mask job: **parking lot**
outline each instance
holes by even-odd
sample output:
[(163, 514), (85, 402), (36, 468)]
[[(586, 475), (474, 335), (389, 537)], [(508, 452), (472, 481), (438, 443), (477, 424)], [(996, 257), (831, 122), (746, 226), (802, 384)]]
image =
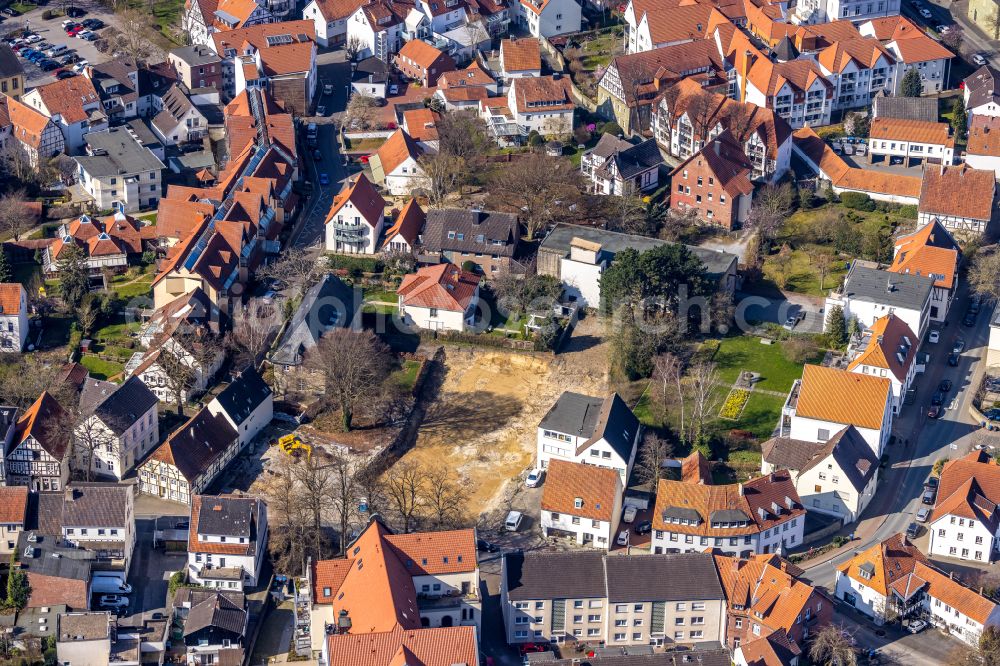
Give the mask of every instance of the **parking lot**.
[[(74, 63), (84, 59), (91, 64), (98, 64), (109, 59), (108, 55), (99, 52), (95, 46), (96, 42), (68, 35), (62, 25), (67, 19), (76, 22), (97, 18), (106, 25), (96, 31), (97, 35), (101, 34), (111, 22), (113, 16), (97, 12), (88, 12), (82, 17), (70, 19), (62, 15), (48, 20), (42, 20), (42, 9), (36, 9), (19, 17), (9, 18), (3, 25), (4, 34), (8, 34), (19, 26), (38, 36), (38, 40), (30, 46), (35, 49), (40, 45), (49, 45), (45, 48), (65, 46), (70, 50), (54, 59), (61, 65), (67, 65), (65, 55), (74, 55)], [(30, 87), (40, 85), (55, 80), (57, 70), (45, 71), (37, 65), (19, 56), (19, 60), (25, 69), (26, 86)]]

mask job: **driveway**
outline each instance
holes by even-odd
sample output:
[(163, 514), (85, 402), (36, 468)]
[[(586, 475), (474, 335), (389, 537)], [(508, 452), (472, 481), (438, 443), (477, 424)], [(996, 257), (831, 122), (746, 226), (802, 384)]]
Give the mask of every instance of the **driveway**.
[(153, 549), (153, 535), (154, 519), (150, 517), (136, 517), (137, 540), (127, 582), (132, 586), (133, 592), (130, 597), (130, 605), (126, 614), (119, 619), (119, 623), (126, 626), (142, 626), (144, 618), (148, 618), (154, 612), (164, 613), (170, 575), (186, 566), (186, 552), (168, 552), (162, 549)]
[(824, 310), (825, 301), (821, 298), (787, 292), (779, 292), (771, 294), (736, 292), (735, 324), (742, 331), (747, 332), (756, 328), (758, 322), (768, 322), (783, 325), (790, 316), (801, 315), (801, 319), (792, 330), (796, 333), (822, 333), (825, 315)]

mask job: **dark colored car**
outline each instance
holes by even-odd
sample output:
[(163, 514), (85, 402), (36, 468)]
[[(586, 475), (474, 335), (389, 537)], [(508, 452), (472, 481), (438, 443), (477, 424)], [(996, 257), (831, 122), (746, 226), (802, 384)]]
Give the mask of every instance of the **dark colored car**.
[(940, 392), (935, 392), (931, 399), (931, 405), (935, 406), (939, 406), (943, 404), (944, 398), (944, 394)]
[(948, 393), (952, 388), (952, 384), (951, 380), (945, 379), (939, 383), (938, 390), (943, 393)]
[(313, 152), (313, 157), (314, 161), (318, 162), (322, 161), (322, 154), (320, 150), (316, 148)]
[(947, 358), (948, 365), (953, 367), (958, 366), (960, 357), (958, 354), (953, 353)]
[(482, 539), (477, 539), (477, 550), (483, 552), (494, 553), (498, 551), (498, 547), (494, 544)]
[(86, 11), (78, 7), (68, 7), (65, 12), (68, 17), (73, 18), (78, 18), (82, 17), (86, 15)]
[(86, 27), (91, 30), (97, 30), (103, 28), (105, 24), (102, 20), (95, 18), (90, 18), (82, 21), (82, 25)]
[(98, 35), (94, 32), (90, 32), (82, 37), (85, 41), (92, 42), (97, 40), (98, 39)]
[(967, 312), (963, 320), (963, 325), (967, 327), (971, 327), (975, 325), (976, 319), (976, 314), (971, 312)]
[(652, 525), (651, 521), (642, 521), (636, 524), (634, 528), (634, 532), (638, 535), (642, 535), (650, 533), (652, 529)]
[(992, 408), (983, 413), (985, 417), (990, 420), (1000, 420), (1000, 408)]
[(59, 68), (59, 63), (53, 60), (44, 60), (40, 65), (41, 69), (46, 72), (52, 71)]
[(919, 534), (919, 526), (916, 522), (911, 522), (907, 528), (906, 533), (907, 537), (912, 538), (916, 538)]
[(935, 419), (940, 418), (942, 414), (942, 410), (940, 406), (936, 405), (933, 405), (929, 407), (927, 414), (928, 418)]
[(927, 488), (935, 489), (938, 487), (939, 481), (938, 477), (934, 476), (930, 476), (925, 482), (924, 486)]
[(61, 80), (73, 77), (77, 75), (76, 73), (70, 70), (62, 70), (56, 72), (57, 79)]
[(934, 489), (925, 489), (921, 499), (922, 503), (928, 505), (933, 505), (935, 500), (936, 490)]

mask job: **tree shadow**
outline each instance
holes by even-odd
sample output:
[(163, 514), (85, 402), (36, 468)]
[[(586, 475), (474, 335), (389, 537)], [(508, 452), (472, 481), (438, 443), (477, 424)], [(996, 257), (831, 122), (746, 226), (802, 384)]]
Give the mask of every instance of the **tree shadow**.
[(471, 430), (479, 432), (486, 432), (506, 427), (523, 411), (523, 402), (511, 396), (498, 394), (488, 391), (474, 391), (470, 393), (447, 393), (442, 395), (428, 407), (420, 429), (427, 434), (437, 435), (456, 430)]

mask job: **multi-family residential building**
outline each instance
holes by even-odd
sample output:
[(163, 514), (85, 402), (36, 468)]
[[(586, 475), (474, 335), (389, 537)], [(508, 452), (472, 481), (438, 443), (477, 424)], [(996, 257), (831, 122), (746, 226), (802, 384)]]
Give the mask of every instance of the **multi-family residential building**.
[(959, 459), (947, 462), (942, 470), (936, 504), (928, 525), (930, 539), (928, 553), (932, 556), (939, 556), (988, 563), (1000, 556), (1000, 512), (996, 506), (1000, 501), (1000, 467), (985, 451), (977, 450)]
[(548, 463), (541, 501), (540, 521), (543, 537), (563, 537), (571, 539), (581, 545), (609, 550), (614, 543), (622, 511), (623, 484), (619, 475), (615, 470), (587, 464), (553, 459)]
[(868, 374), (855, 373), (845, 369), (808, 364), (803, 367), (802, 379), (795, 381), (783, 407), (778, 436), (801, 440), (823, 443), (846, 426), (854, 426), (876, 455), (881, 456), (890, 436), (893, 417), (892, 387), (890, 379)]
[(270, 423), (273, 417), (273, 391), (251, 364), (239, 373), (234, 380), (206, 406), (212, 414), (224, 416), (238, 433), (239, 445), (241, 449), (254, 440), (264, 427)]
[(515, 78), (537, 76), (541, 76), (541, 60), (540, 47), (538, 38), (507, 38), (501, 41), (499, 59), (500, 68), (499, 73), (502, 78), (508, 81)]
[(436, 85), (439, 77), (445, 72), (454, 71), (456, 67), (454, 59), (448, 54), (420, 39), (412, 39), (404, 44), (394, 58), (394, 64), (404, 77), (418, 82), (425, 87), (432, 87)]
[(99, 477), (109, 477), (120, 480), (159, 443), (158, 399), (139, 378), (132, 376), (120, 385), (90, 378), (84, 383), (80, 396), (80, 410), (89, 416), (74, 429), (74, 461), (78, 470), (89, 469)]
[(728, 231), (740, 228), (748, 219), (754, 187), (752, 181), (752, 165), (739, 143), (727, 130), (723, 130), (700, 150), (679, 164), (671, 173), (671, 188), (670, 209), (680, 215), (693, 214), (701, 221), (719, 225)]
[[(914, 69), (920, 74), (923, 94), (934, 94), (947, 88), (951, 60), (955, 57), (953, 53), (909, 19), (896, 13), (895, 14), (873, 19), (859, 25), (859, 30), (862, 35), (876, 37), (895, 58), (895, 71), (892, 77), (895, 87), (891, 92), (899, 97), (902, 93), (902, 83), (907, 70)], [(899, 0), (886, 0), (886, 2), (896, 2)]]
[(74, 666), (107, 666), (111, 660), (112, 645), (116, 638), (116, 626), (110, 611), (61, 613), (57, 615), (55, 628), (56, 644), (56, 656), (60, 664), (70, 664)]
[(190, 505), (191, 496), (202, 493), (217, 476), (240, 451), (239, 435), (225, 416), (221, 414), (212, 414), (207, 408), (203, 408), (169, 436), (138, 469), (139, 491), (146, 494)]
[[(797, 654), (806, 651), (809, 637), (832, 621), (833, 605), (823, 592), (797, 578), (802, 572), (794, 565), (773, 554), (740, 558), (716, 555), (714, 559), (727, 601), (727, 626), (725, 640), (726, 646), (734, 652), (754, 642), (776, 634), (776, 639), (787, 646), (790, 652)], [(778, 662), (764, 661), (764, 665)]]
[(932, 276), (934, 280), (931, 296), (929, 315), (931, 321), (940, 322), (946, 319), (958, 287), (958, 271), (961, 254), (960, 248), (948, 230), (937, 219), (924, 224), (914, 233), (901, 236), (894, 242), (894, 257), (887, 270), (894, 273)]
[(82, 76), (75, 76), (45, 84), (34, 88), (22, 97), (24, 104), (49, 117), (63, 133), (66, 152), (71, 155), (79, 153), (85, 146), (85, 135), (90, 132), (100, 131), (108, 128), (107, 116), (104, 111), (101, 100), (90, 78)]
[(678, 5), (674, 4), (658, 7), (644, 3), (639, 4), (640, 11), (636, 11), (637, 5), (633, 3), (634, 28), (630, 25), (624, 36), (624, 46), (627, 54), (631, 54), (654, 50), (668, 46), (709, 38), (713, 33), (716, 26), (730, 22), (716, 7), (708, 3), (694, 3), (686, 5)]
[(649, 139), (637, 144), (632, 143), (608, 134), (603, 134), (595, 147), (581, 156), (581, 171), (588, 182), (588, 189), (596, 194), (615, 195), (631, 192), (635, 193), (654, 190), (659, 186), (659, 170), (663, 160), (655, 140)]
[(381, 251), (388, 254), (401, 253), (410, 255), (415, 253), (420, 244), (420, 238), (425, 228), (426, 220), (426, 215), (415, 198), (411, 198), (398, 214), (392, 226), (386, 230), (384, 243)]
[(404, 38), (404, 33), (409, 32), (415, 36), (418, 26), (427, 21), (424, 16), (414, 15), (415, 25), (412, 30), (406, 22), (415, 4), (398, 0), (374, 0), (361, 5), (347, 18), (346, 41), (359, 44), (357, 58), (374, 57), (386, 63), (391, 62), (392, 55), (398, 52)]
[(751, 163), (753, 181), (774, 181), (786, 173), (790, 167), (792, 148), (792, 132), (786, 121), (771, 110), (752, 104), (738, 102), (724, 95), (705, 90), (694, 79), (683, 79), (674, 85), (672, 91), (661, 95), (653, 108), (651, 126), (655, 138), (660, 147), (674, 157), (686, 159), (724, 131), (729, 131), (741, 144), (744, 153)]
[(963, 164), (954, 166), (929, 167), (924, 169), (920, 194), (918, 222), (924, 224), (935, 220), (954, 234), (969, 238), (981, 236), (986, 230), (992, 217), (997, 188), (994, 172), (974, 169)]
[(947, 165), (954, 164), (955, 140), (951, 135), (949, 125), (945, 123), (930, 122), (881, 117), (871, 120), (869, 147), (869, 159), (870, 163), (881, 162), (899, 162), (908, 167), (925, 163)]
[(829, 313), (833, 307), (841, 306), (846, 320), (856, 319), (861, 326), (871, 328), (879, 318), (891, 313), (898, 317), (921, 339), (926, 331), (930, 316), (931, 296), (935, 280), (931, 276), (912, 273), (898, 273), (880, 269), (868, 262), (858, 260), (853, 262), (841, 286), (829, 293), (825, 305), (825, 312)]
[(565, 390), (541, 420), (537, 429), (536, 465), (545, 470), (552, 460), (583, 463), (611, 469), (617, 473), (624, 488), (630, 477), (643, 428), (632, 411), (616, 392), (602, 399)]
[(347, 35), (347, 19), (363, 4), (362, 0), (309, 0), (304, 7), (302, 14), (303, 18), (313, 20), (315, 27), (315, 41), (322, 47), (335, 46), (344, 42)]
[[(49, 621), (55, 622), (55, 613), (42, 613), (42, 609), (63, 608), (68, 611), (87, 611), (90, 607), (92, 570), (97, 569), (97, 551), (79, 548), (72, 543), (63, 540), (59, 528), (53, 532), (39, 534), (37, 530), (25, 530), (20, 533), (15, 550), (18, 554), (16, 565), (27, 576), (30, 592), (26, 608), (41, 614), (39, 625), (47, 630)], [(61, 500), (61, 495), (57, 493), (42, 493), (38, 498), (51, 497)]]
[[(292, 49), (285, 49), (271, 52), (271, 56), (283, 61), (275, 71), (279, 80), (291, 76), (294, 80), (288, 88), (289, 100), (282, 90), (276, 90), (268, 81), (266, 87), (269, 94), (284, 101), (291, 101), (291, 95), (301, 98), (306, 92), (311, 101), (316, 81), (315, 72), (315, 26), (312, 20), (296, 20), (274, 23), (265, 23), (215, 32), (209, 38), (207, 43), (222, 59), (222, 92), (230, 98), (237, 96), (237, 76), (241, 77), (245, 87), (249, 79), (251, 88), (263, 84), (260, 67), (262, 60), (259, 52), (278, 47), (292, 46)], [(257, 78), (250, 72), (237, 73), (244, 67), (243, 56), (252, 57), (251, 69), (257, 74)], [(296, 107), (302, 112), (311, 109), (311, 105)], [(303, 81), (310, 87), (303, 88)], [(263, 78), (270, 76), (265, 73)]]
[(383, 185), (390, 194), (396, 196), (406, 196), (426, 185), (428, 181), (422, 165), (418, 162), (425, 152), (405, 129), (399, 127), (370, 158), (372, 177), (376, 183)]
[(89, 132), (86, 137), (86, 154), (74, 158), (77, 163), (78, 178), (84, 190), (93, 200), (94, 206), (100, 210), (116, 210), (122, 212), (131, 212), (155, 208), (161, 196), (161, 173), (165, 166), (149, 149), (143, 146), (124, 128), (114, 128), (103, 132)]
[(31, 167), (36, 168), (65, 150), (65, 141), (62, 133), (52, 119), (12, 97), (0, 94), (0, 107), (4, 112), (4, 116), (0, 116), (0, 143), (12, 150), (21, 150)]
[(183, 627), (179, 642), (184, 652), (184, 658), (189, 666), (201, 664), (238, 664), (244, 661), (248, 644), (247, 632), (250, 617), (245, 596), (242, 592), (231, 590), (203, 589), (192, 587), (181, 587), (174, 596), (171, 618), (180, 622)]
[[(607, 231), (596, 227), (559, 223), (542, 241), (537, 254), (537, 270), (539, 274), (556, 277), (561, 280), (568, 296), (576, 298), (582, 307), (597, 308), (600, 304), (600, 276), (612, 264), (617, 253), (630, 247), (640, 253), (671, 243), (644, 236)], [(705, 268), (705, 276), (715, 287), (717, 291), (731, 294), (735, 289), (737, 256), (721, 251), (711, 250), (695, 246), (687, 246), (688, 250), (701, 261)]]
[(171, 146), (189, 142), (202, 141), (208, 134), (208, 119), (188, 95), (188, 91), (180, 85), (175, 84), (162, 97), (162, 108), (159, 113), (155, 115), (150, 124), (155, 135), (161, 140), (164, 145)]
[[(125, 367), (125, 374), (137, 376), (161, 402), (169, 404), (188, 399), (205, 391), (225, 360), (225, 353), (214, 346), (208, 331), (196, 330), (187, 334), (169, 335), (163, 334), (156, 338), (145, 352), (135, 352)], [(185, 365), (190, 372), (181, 377), (169, 370), (171, 362)], [(204, 334), (205, 340), (200, 339)]]
[(820, 24), (839, 19), (846, 19), (856, 22), (900, 14), (901, 8), (900, 0), (809, 0), (795, 6), (795, 19), (799, 22), (807, 24)]
[(18, 536), (24, 530), (28, 517), (29, 490), (27, 486), (0, 486), (0, 555), (8, 556), (15, 552)]
[(816, 58), (820, 68), (834, 87), (834, 110), (862, 107), (870, 107), (872, 99), (877, 93), (894, 90), (895, 59), (885, 46), (875, 37), (861, 37), (836, 42), (818, 52)]
[(804, 506), (810, 511), (832, 515), (848, 523), (857, 521), (875, 493), (879, 464), (879, 460), (854, 426), (847, 426), (824, 442), (805, 441), (782, 437), (771, 438), (762, 444), (762, 474), (768, 474), (777, 470), (787, 470), (790, 474)]
[(471, 529), (448, 531), (395, 534), (375, 518), (348, 548), (344, 558), (311, 562), (308, 569), (311, 623), (310, 634), (313, 650), (328, 666), (353, 666), (360, 660), (374, 664), (392, 664), (395, 655), (400, 654), (427, 664), (479, 664), (477, 642), (482, 620), (482, 605), (475, 531)]
[(127, 576), (137, 538), (135, 528), (134, 503), (134, 493), (131, 485), (112, 483), (86, 483), (74, 481), (58, 493), (41, 493), (38, 497), (36, 543), (38, 534), (59, 537), (65, 545), (93, 552), (96, 560), (103, 563), (102, 569), (114, 573), (123, 583)]
[(744, 101), (772, 110), (793, 128), (807, 126), (830, 125), (836, 90), (816, 62), (809, 59), (794, 60), (785, 62), (772, 62), (768, 58), (751, 56), (747, 69), (738, 73), (739, 86), (743, 93)]
[(517, 77), (512, 80), (507, 97), (507, 109), (510, 113), (510, 121), (518, 125), (526, 134), (535, 131), (546, 137), (554, 136), (559, 137), (568, 135), (572, 132), (575, 103), (572, 95), (571, 82), (568, 78), (558, 75), (541, 77)]
[(521, 234), (517, 216), (509, 213), (479, 209), (440, 208), (428, 210), (424, 227), (421, 235), (421, 253), (434, 256), (458, 265), (471, 262), (477, 266), (477, 270), (488, 277), (515, 267), (515, 259)]
[(479, 302), (480, 276), (465, 270), (454, 264), (446, 262), (441, 264), (419, 268), (416, 272), (405, 275), (397, 291), (399, 314), (405, 324), (426, 330), (445, 331), (464, 331), (475, 326)]
[(890, 313), (876, 320), (872, 326), (861, 330), (859, 340), (853, 341), (848, 351), (851, 358), (846, 369), (852, 372), (888, 378), (892, 386), (893, 413), (898, 414), (902, 406), (904, 398), (917, 372), (916, 351), (919, 340), (905, 322), (894, 314)]
[(350, 254), (375, 254), (378, 248), (378, 242), (383, 230), (385, 201), (374, 188), (366, 176), (362, 173), (357, 176), (353, 182), (348, 182), (343, 189), (336, 197), (326, 221), (325, 241), (327, 251)]
[(131, 264), (137, 263), (145, 249), (151, 246), (154, 240), (154, 228), (118, 210), (106, 217), (93, 217), (85, 214), (59, 226), (54, 240), (43, 252), (43, 268), (48, 273), (57, 273), (59, 269), (59, 260), (66, 248), (75, 245), (82, 253), (91, 274), (98, 274), (104, 270), (123, 271)]
[(598, 551), (553, 552), (521, 551), (503, 555), (500, 583), (500, 599), (506, 640), (510, 645), (530, 642), (555, 643), (603, 643), (609, 646), (683, 646), (706, 641), (723, 641), (726, 628), (725, 597), (711, 553), (691, 553), (664, 555), (614, 556)]
[[(799, 497), (789, 472), (781, 470), (745, 482), (725, 485), (712, 485), (705, 474), (693, 474), (678, 481), (662, 479), (659, 483), (653, 520), (652, 552), (657, 553), (684, 552), (700, 552), (712, 547), (721, 553), (742, 557), (762, 553), (781, 553), (802, 543), (806, 510)], [(695, 452), (692, 457), (700, 458), (702, 454)], [(698, 466), (689, 459), (686, 463)]]
[(191, 506), (187, 561), (188, 578), (191, 582), (211, 588), (243, 591), (248, 587), (256, 587), (260, 578), (269, 535), (266, 503), (259, 498), (230, 495), (215, 496), (207, 495), (194, 495), (191, 501)]
[(167, 55), (167, 60), (177, 73), (179, 80), (189, 89), (213, 87), (221, 91), (223, 87), (222, 82), (222, 60), (220, 56), (205, 44), (200, 43), (173, 49)]
[(54, 398), (45, 390), (17, 420), (12, 440), (5, 451), (6, 485), (25, 485), (34, 491), (60, 491), (69, 479), (69, 465), (72, 454), (66, 438), (60, 435), (61, 423), (67, 421), (70, 417)]
[(1000, 73), (990, 65), (983, 65), (963, 80), (963, 97), (967, 113), (973, 121), (977, 116), (1000, 117)]
[(516, 22), (527, 30), (535, 38), (547, 38), (563, 34), (579, 32), (582, 24), (582, 12), (580, 4), (575, 0), (520, 0), (514, 9)]
[(0, 283), (0, 352), (20, 352), (24, 347), (29, 330), (26, 291), (21, 283)]
[(985, 628), (1000, 625), (1000, 606), (934, 567), (920, 551), (901, 534), (897, 534), (857, 554), (837, 569), (836, 597), (881, 625), (890, 617), (902, 618), (918, 617), (975, 647)]
[(272, 36), (266, 40), (266, 47), (251, 47), (245, 44), (235, 59), (233, 86), (230, 94), (236, 96), (248, 88), (257, 88), (266, 91), (275, 98), (280, 100), (289, 113), (299, 116), (311, 113), (318, 81), (316, 65), (317, 47), (312, 39), (303, 34)]
[(1000, 176), (1000, 116), (970, 114), (967, 142), (965, 154), (965, 163), (975, 169), (992, 171)]

